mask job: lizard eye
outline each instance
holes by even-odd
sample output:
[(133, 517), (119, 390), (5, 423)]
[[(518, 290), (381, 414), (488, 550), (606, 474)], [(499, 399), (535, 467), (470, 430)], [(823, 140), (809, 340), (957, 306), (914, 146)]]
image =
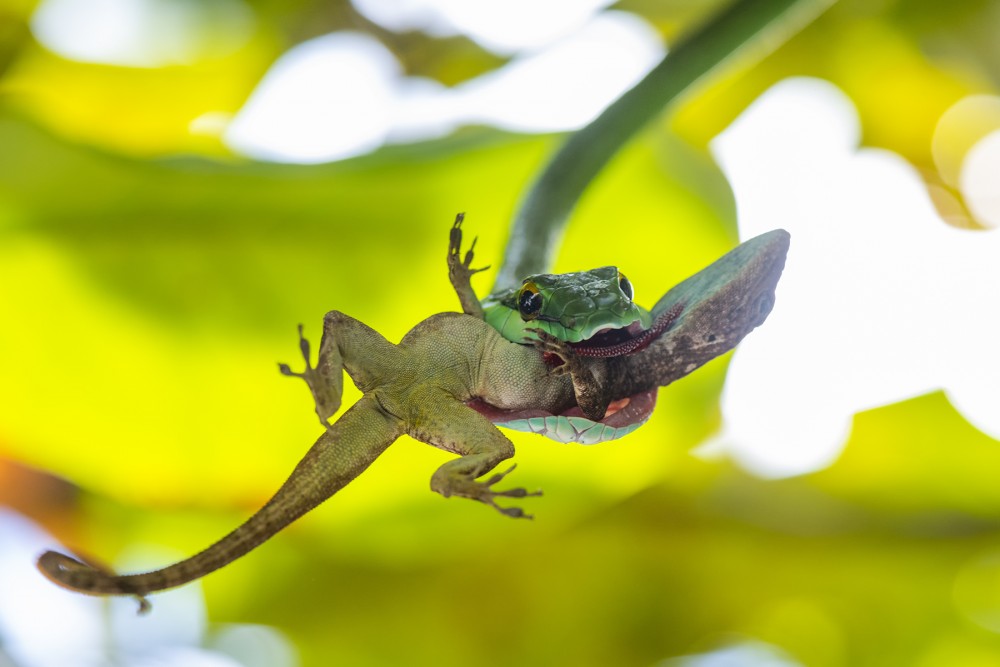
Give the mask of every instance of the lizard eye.
[(619, 282), (619, 286), (622, 291), (629, 300), (632, 300), (634, 296), (634, 291), (631, 283), (619, 270), (618, 276)]
[(521, 288), (517, 300), (519, 312), (523, 320), (528, 321), (537, 317), (538, 313), (541, 309), (543, 299), (536, 285), (532, 282), (526, 282)]

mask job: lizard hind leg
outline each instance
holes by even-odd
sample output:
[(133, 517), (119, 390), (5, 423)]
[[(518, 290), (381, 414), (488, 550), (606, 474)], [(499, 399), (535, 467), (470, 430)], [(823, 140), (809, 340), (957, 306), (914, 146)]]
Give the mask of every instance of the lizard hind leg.
[(303, 335), (303, 324), (298, 324), (299, 345), (306, 368), (300, 373), (292, 371), (287, 364), (279, 363), (279, 370), (283, 375), (302, 378), (307, 384), (314, 400), (316, 413), (323, 427), (329, 428), (329, 418), (335, 414), (340, 407), (343, 391), (343, 381), (342, 362), (334, 346), (332, 355), (324, 355), (322, 348), (316, 368), (311, 365), (310, 343)]
[(330, 311), (324, 317), (323, 332), (316, 367), (310, 365), (310, 342), (304, 337), (302, 324), (298, 327), (301, 353), (305, 361), (305, 369), (302, 373), (293, 372), (287, 364), (278, 364), (281, 374), (302, 378), (307, 384), (314, 399), (316, 413), (322, 425), (329, 429), (329, 420), (341, 406), (343, 391), (343, 378), (345, 370), (362, 391), (393, 377), (401, 364), (398, 348), (380, 334), (363, 323), (338, 311)]
[(423, 442), (460, 455), (460, 458), (444, 463), (431, 477), (431, 489), (445, 497), (455, 496), (473, 499), (488, 505), (505, 515), (514, 518), (533, 518), (519, 507), (501, 506), (496, 503), (496, 498), (519, 498), (542, 495), (541, 491), (530, 492), (523, 488), (496, 490), (492, 488), (514, 470), (513, 466), (482, 481), (478, 479), (493, 471), (499, 463), (514, 455), (514, 445), (487, 419), (450, 396), (421, 397), (419, 413), (408, 431), (409, 435)]

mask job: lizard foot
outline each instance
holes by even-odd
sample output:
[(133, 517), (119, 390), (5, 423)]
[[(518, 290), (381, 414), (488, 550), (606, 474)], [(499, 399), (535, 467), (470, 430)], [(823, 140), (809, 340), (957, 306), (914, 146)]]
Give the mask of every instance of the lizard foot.
[(471, 285), (471, 278), (474, 274), (486, 270), (489, 266), (478, 268), (471, 268), (474, 255), (475, 237), (463, 260), (461, 251), (462, 237), (461, 225), (464, 219), (464, 213), (458, 213), (450, 233), (448, 259), (449, 279), (459, 299), (463, 312), (483, 320), (485, 316), (483, 309)]
[(462, 234), (461, 225), (464, 220), (464, 213), (458, 213), (450, 233), (448, 260), (448, 266), (453, 282), (456, 278), (465, 283), (469, 282), (473, 274), (488, 270), (489, 266), (478, 268), (470, 268), (474, 255), (474, 249), (478, 237), (474, 238), (472, 243), (462, 260), (461, 254)]
[(539, 328), (528, 328), (527, 331), (536, 335), (538, 339), (525, 338), (525, 343), (532, 345), (544, 355), (551, 355), (559, 359), (562, 363), (549, 369), (549, 374), (555, 376), (564, 375), (574, 370), (576, 357), (572, 349), (568, 343)]
[(292, 371), (287, 364), (279, 363), (279, 370), (283, 375), (302, 378), (308, 385), (315, 403), (315, 410), (321, 424), (327, 429), (332, 428), (328, 421), (329, 417), (335, 414), (340, 405), (340, 392), (330, 386), (330, 384), (320, 371), (311, 365), (310, 358), (310, 344), (303, 334), (303, 324), (298, 324), (299, 346), (305, 362), (305, 370), (300, 373)]
[(494, 474), (486, 480), (481, 482), (462, 475), (449, 476), (443, 480), (435, 480), (434, 490), (446, 497), (453, 496), (465, 497), (479, 501), (491, 506), (504, 515), (514, 518), (532, 519), (534, 517), (526, 513), (520, 507), (502, 507), (496, 504), (495, 499), (499, 497), (519, 498), (543, 495), (541, 490), (530, 492), (523, 488), (517, 488), (500, 491), (494, 491), (491, 487), (499, 482), (516, 468), (515, 464), (503, 472)]

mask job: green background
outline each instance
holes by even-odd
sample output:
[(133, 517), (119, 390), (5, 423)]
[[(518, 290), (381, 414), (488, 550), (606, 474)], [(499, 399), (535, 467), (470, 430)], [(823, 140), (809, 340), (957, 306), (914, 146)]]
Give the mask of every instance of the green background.
[[(466, 232), (479, 235), (478, 258), (497, 267), (516, 203), (562, 138), (518, 136), (469, 127), (446, 139), (315, 167), (252, 164), (226, 153), (218, 139), (190, 134), (189, 121), (208, 110), (236, 111), (274, 58), (300, 40), (358, 22), (346, 4), (254, 2), (259, 30), (242, 50), (186, 66), (136, 70), (62, 60), (33, 41), (25, 25), (33, 3), (8, 3), (0, 16), (0, 501), (37, 520), (65, 543), (108, 560), (137, 543), (193, 554), (235, 526), (269, 496), (318, 434), (305, 388), (278, 375), (276, 361), (296, 362), (295, 324), (317, 340), (324, 311), (341, 309), (396, 341), (422, 317), (458, 306), (445, 277), (446, 234), (455, 212), (466, 211)], [(266, 623), (288, 635), (303, 665), (643, 665), (748, 639), (767, 641), (809, 666), (1000, 665), (999, 444), (968, 425), (939, 393), (857, 415), (845, 454), (827, 470), (784, 481), (759, 481), (724, 461), (707, 462), (688, 453), (720, 427), (718, 404), (726, 357), (664, 390), (651, 422), (624, 440), (587, 448), (514, 433), (518, 485), (544, 488), (546, 496), (523, 501), (536, 521), (512, 521), (474, 503), (444, 499), (429, 492), (429, 476), (449, 455), (403, 438), (347, 489), (266, 545), (203, 582), (210, 623)], [(771, 83), (796, 73), (827, 77), (854, 99), (862, 119), (865, 143), (898, 151), (939, 186), (929, 145), (943, 110), (969, 93), (995, 93), (1000, 58), (989, 31), (1000, 15), (994, 2), (908, 2), (842, 2), (765, 60), (729, 70), (625, 148), (586, 193), (570, 224), (555, 269), (566, 271), (617, 263), (645, 305), (735, 244), (735, 212), (729, 189), (706, 153), (705, 144)], [(412, 71), (453, 84), (501, 64), (466, 40), (389, 35), (376, 31)], [(632, 1), (615, 6), (645, 15), (670, 39), (701, 20), (714, 3)], [(482, 295), (491, 286), (492, 270), (474, 283)]]

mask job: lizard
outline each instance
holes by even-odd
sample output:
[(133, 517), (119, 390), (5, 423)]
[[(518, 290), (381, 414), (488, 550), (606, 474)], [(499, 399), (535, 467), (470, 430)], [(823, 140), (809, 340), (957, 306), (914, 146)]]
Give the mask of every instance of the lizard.
[[(311, 365), (311, 347), (299, 324), (299, 345), (306, 367), (300, 374), (279, 363), (281, 373), (305, 379), (324, 430), (273, 497), (244, 523), (202, 552), (146, 574), (118, 575), (97, 564), (52, 551), (43, 552), (36, 563), (43, 574), (60, 586), (92, 595), (129, 595), (138, 598), (141, 613), (150, 608), (145, 595), (191, 582), (243, 556), (355, 479), (402, 434), (458, 455), (432, 473), (431, 489), (445, 497), (456, 496), (478, 500), (513, 518), (532, 518), (519, 507), (498, 505), (496, 499), (542, 495), (522, 488), (494, 489), (515, 467), (495, 473), (496, 466), (515, 455), (513, 444), (494, 424), (510, 423), (533, 411), (569, 421), (574, 408), (595, 425), (625, 413), (632, 404), (651, 406), (643, 397), (736, 345), (769, 314), (788, 245), (788, 234), (780, 229), (749, 240), (665, 294), (648, 315), (630, 308), (607, 323), (596, 316), (588, 320), (593, 335), (582, 337), (580, 315), (559, 317), (571, 311), (566, 298), (585, 294), (599, 303), (631, 301), (631, 287), (614, 266), (578, 274), (528, 276), (513, 295), (501, 292), (480, 304), (470, 286), (474, 243), (461, 259), (461, 213), (450, 231), (448, 270), (464, 313), (437, 313), (420, 322), (395, 345), (365, 324), (337, 310), (325, 314), (317, 364)], [(340, 408), (345, 370), (363, 396), (332, 424), (328, 421)], [(523, 328), (508, 317), (503, 336), (488, 320), (516, 307)], [(605, 296), (610, 284), (617, 293), (614, 299)]]

